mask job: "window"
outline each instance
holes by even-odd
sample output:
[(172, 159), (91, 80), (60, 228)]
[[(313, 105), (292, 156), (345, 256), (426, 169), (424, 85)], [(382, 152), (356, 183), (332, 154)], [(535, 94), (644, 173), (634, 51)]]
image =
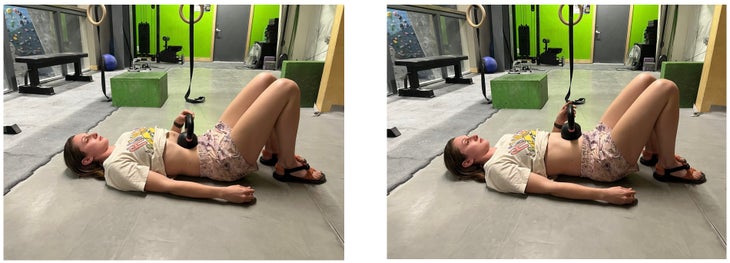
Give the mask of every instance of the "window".
[[(22, 56), (51, 54), (63, 52), (82, 52), (86, 49), (81, 31), (81, 26), (85, 19), (85, 14), (78, 10), (47, 6), (16, 6), (4, 5), (5, 26), (10, 44), (11, 52), (15, 56)], [(40, 78), (42, 82), (50, 80), (73, 72), (73, 64), (67, 64), (39, 69)], [(23, 85), (27, 68), (26, 63), (14, 63), (15, 75), (19, 85)], [(88, 59), (83, 59), (82, 64), (83, 69), (88, 69)]]
[[(464, 12), (455, 11), (455, 7), (439, 7), (429, 8), (417, 6), (389, 6), (387, 10), (387, 16), (388, 54), (394, 59), (401, 59), (443, 55), (468, 55), (468, 50), (464, 39), (466, 27)], [(445, 77), (454, 76), (453, 66), (440, 69), (423, 70), (418, 73), (420, 82), (426, 84), (440, 80)], [(396, 66), (393, 70), (398, 88), (403, 88), (406, 71), (405, 67)], [(462, 61), (462, 68), (468, 72), (468, 61)]]

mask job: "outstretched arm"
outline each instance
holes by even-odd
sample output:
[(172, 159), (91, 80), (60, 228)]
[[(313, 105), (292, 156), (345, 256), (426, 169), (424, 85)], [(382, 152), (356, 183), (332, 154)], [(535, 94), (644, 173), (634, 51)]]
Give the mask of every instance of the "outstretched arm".
[(144, 190), (148, 192), (155, 192), (168, 193), (181, 196), (196, 198), (217, 198), (226, 200), (231, 202), (238, 203), (251, 202), (254, 198), (254, 189), (239, 185), (233, 185), (225, 187), (216, 187), (188, 181), (180, 181), (171, 179), (162, 174), (150, 171), (147, 178)]
[(629, 204), (635, 202), (634, 189), (617, 186), (609, 188), (594, 188), (572, 183), (560, 182), (555, 182), (535, 173), (531, 173), (528, 179), (525, 191), (527, 193), (544, 194), (548, 194), (559, 197), (571, 199), (589, 200), (604, 201), (613, 204)]

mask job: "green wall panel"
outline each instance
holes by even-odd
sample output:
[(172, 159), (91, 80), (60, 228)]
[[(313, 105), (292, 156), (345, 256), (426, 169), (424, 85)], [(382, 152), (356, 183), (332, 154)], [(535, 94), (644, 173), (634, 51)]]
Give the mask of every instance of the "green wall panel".
[[(568, 26), (563, 24), (560, 20), (558, 16), (559, 5), (540, 5), (540, 16), (541, 20), (540, 29), (540, 34), (541, 38), (547, 38), (552, 41), (547, 46), (555, 48), (563, 48), (563, 52), (559, 55), (565, 57), (567, 63), (569, 56), (569, 45)], [(593, 35), (593, 11), (589, 14), (584, 14), (579, 23), (574, 26), (574, 59), (579, 60), (584, 60), (591, 59), (591, 43)], [(563, 10), (563, 17), (567, 22), (569, 9), (567, 6)], [(574, 20), (577, 19), (577, 15), (575, 15)]]
[[(168, 35), (171, 38), (167, 45), (183, 46), (182, 51), (178, 53), (189, 59), (189, 31), (188, 24), (184, 23), (179, 15), (179, 5), (160, 5), (160, 50), (164, 50), (164, 43), (161, 38)], [(211, 5), (211, 11), (204, 14), (202, 19), (195, 26), (195, 57), (199, 59), (207, 59), (212, 60), (212, 47), (214, 12), (217, 5)], [(279, 17), (280, 5), (254, 5), (253, 17), (251, 26), (250, 39), (249, 45), (257, 41), (263, 41), (265, 31), (270, 19)], [(136, 23), (147, 22), (150, 26), (150, 53), (156, 53), (156, 47), (157, 43), (156, 34), (156, 10), (149, 5), (136, 5)], [(189, 14), (189, 5), (184, 5), (183, 12), (187, 17)], [(196, 17), (200, 14), (196, 12)]]
[(649, 21), (653, 20), (658, 19), (659, 5), (633, 5), (632, 21), (629, 45), (633, 45), (635, 43), (644, 43), (644, 33)]
[[(145, 22), (149, 24), (150, 52), (152, 54), (156, 53), (156, 45), (157, 41), (156, 36), (156, 30), (155, 9), (152, 8), (153, 5), (135, 5), (135, 13), (136, 11), (135, 22), (136, 20), (135, 30), (137, 30), (136, 43), (139, 43), (139, 24)], [(161, 41), (160, 51), (161, 49), (162, 51), (164, 42)]]
[[(160, 50), (164, 50), (164, 42), (161, 37), (166, 36), (171, 37), (167, 45), (178, 46), (182, 46), (182, 50), (177, 54), (181, 54), (189, 59), (189, 25), (182, 20), (179, 15), (179, 5), (160, 5)], [(195, 57), (201, 59), (212, 59), (212, 46), (214, 11), (216, 6), (212, 4), (210, 12), (205, 12), (202, 18), (194, 25), (195, 49)], [(144, 22), (150, 23), (150, 53), (156, 53), (156, 46), (157, 42), (156, 35), (156, 10), (151, 8), (150, 5), (136, 5), (136, 20), (137, 24)], [(189, 5), (183, 6), (183, 13), (186, 17), (189, 16)], [(196, 19), (200, 12), (195, 12)]]
[[(563, 56), (567, 59), (569, 58), (568, 33), (568, 27), (561, 22), (558, 16), (559, 5), (539, 5), (540, 19), (540, 52), (544, 52), (544, 43), (542, 43), (542, 39), (546, 38), (550, 40), (547, 47), (554, 48), (562, 48), (563, 50), (558, 56)], [(593, 35), (593, 22), (594, 18), (593, 13), (595, 6), (591, 5), (591, 14), (584, 14), (579, 23), (574, 26), (574, 59), (579, 60), (586, 60), (591, 59), (591, 43)], [(517, 27), (520, 25), (525, 24), (530, 26), (530, 56), (535, 57), (537, 54), (535, 47), (536, 13), (530, 10), (530, 5), (515, 5), (515, 12), (516, 26), (513, 32), (518, 32)], [(568, 12), (569, 8), (567, 6), (563, 8), (563, 15), (566, 21), (568, 20)], [(577, 15), (573, 19), (577, 19)]]
[(270, 19), (279, 18), (279, 13), (280, 5), (253, 5), (253, 18), (251, 24), (250, 39), (249, 46), (258, 41), (263, 41), (265, 37), (264, 34), (267, 27)]
[[(541, 42), (544, 37), (550, 39), (549, 47), (554, 48), (562, 48), (563, 52), (558, 55), (567, 58), (569, 57), (568, 48), (568, 27), (560, 22), (558, 15), (559, 5), (539, 5), (540, 17), (540, 52), (544, 52), (544, 44)], [(582, 19), (574, 28), (574, 58), (577, 60), (592, 60), (591, 53), (591, 44), (593, 36), (593, 27), (596, 5), (591, 5), (590, 14), (584, 14)], [(630, 38), (630, 44), (637, 43), (643, 43), (644, 39), (644, 31), (650, 20), (657, 19), (659, 7), (658, 5), (634, 5), (632, 14)], [(531, 11), (530, 5), (515, 5), (515, 25), (514, 32), (518, 32), (518, 27), (523, 24), (530, 26), (530, 56), (534, 57), (538, 55), (535, 49), (535, 37), (536, 31), (535, 12)], [(563, 9), (563, 15), (566, 20), (568, 19), (568, 6)]]
[[(530, 49), (529, 56), (533, 57), (537, 56), (535, 38), (536, 31), (535, 12), (531, 11), (530, 5), (515, 5), (515, 20), (516, 22), (514, 31), (517, 35), (519, 31), (518, 29), (520, 25), (525, 25), (529, 26), (529, 35)], [(541, 47), (544, 45), (540, 41)]]

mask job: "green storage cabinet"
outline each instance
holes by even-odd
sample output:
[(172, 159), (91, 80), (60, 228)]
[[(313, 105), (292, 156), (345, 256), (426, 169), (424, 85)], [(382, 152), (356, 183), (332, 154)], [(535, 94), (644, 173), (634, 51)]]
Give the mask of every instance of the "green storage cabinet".
[(127, 72), (111, 78), (112, 102), (113, 106), (121, 107), (125, 106), (132, 107), (161, 107), (166, 101), (168, 97), (167, 80), (167, 72), (151, 71), (149, 72)]
[(666, 61), (662, 63), (660, 77), (665, 79), (672, 80), (678, 87), (680, 96), (679, 103), (680, 108), (692, 108), (696, 100), (697, 96), (700, 79), (702, 74), (703, 62), (674, 62)]
[(281, 78), (287, 78), (296, 82), (300, 89), (301, 94), (300, 107), (313, 107), (317, 98), (324, 67), (324, 61), (284, 61), (282, 65)]
[(541, 109), (547, 101), (548, 95), (547, 74), (541, 73), (534, 73), (530, 74), (507, 74), (496, 78), (490, 81), (493, 107), (496, 108), (535, 109)]

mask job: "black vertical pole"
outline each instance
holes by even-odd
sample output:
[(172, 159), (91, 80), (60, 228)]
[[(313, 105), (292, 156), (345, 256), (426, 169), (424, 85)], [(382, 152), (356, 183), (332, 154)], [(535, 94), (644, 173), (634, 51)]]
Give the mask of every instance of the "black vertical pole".
[(517, 50), (518, 46), (518, 44), (517, 39), (518, 39), (517, 35), (518, 33), (516, 21), (516, 10), (515, 5), (511, 5), (512, 19), (512, 23), (511, 27), (513, 32), (513, 38), (512, 49), (514, 56), (512, 57), (517, 58), (519, 58)]
[[(189, 38), (190, 50), (189, 52), (190, 56), (189, 61), (190, 59), (190, 66), (191, 82), (192, 80), (193, 69), (194, 59), (194, 22), (195, 24), (194, 17), (194, 5), (190, 5), (189, 8), (190, 8), (189, 13), (190, 13), (189, 22)], [(205, 10), (201, 10), (202, 13)]]
[(160, 5), (156, 5), (156, 7), (152, 7), (156, 9), (156, 52), (155, 56), (157, 63), (159, 63), (160, 43), (160, 17), (160, 9), (159, 11)]
[[(136, 5), (132, 5), (131, 7), (132, 11), (132, 38), (133, 38), (132, 43), (133, 44), (132, 51), (132, 57), (134, 58), (138, 56), (138, 48), (137, 50), (138, 44), (137, 34), (136, 13)], [(132, 65), (133, 63), (133, 58), (132, 60)]]
[(535, 5), (535, 45), (536, 49), (535, 50), (535, 54), (537, 57), (536, 61), (539, 66), (540, 64), (540, 7), (539, 5)]

